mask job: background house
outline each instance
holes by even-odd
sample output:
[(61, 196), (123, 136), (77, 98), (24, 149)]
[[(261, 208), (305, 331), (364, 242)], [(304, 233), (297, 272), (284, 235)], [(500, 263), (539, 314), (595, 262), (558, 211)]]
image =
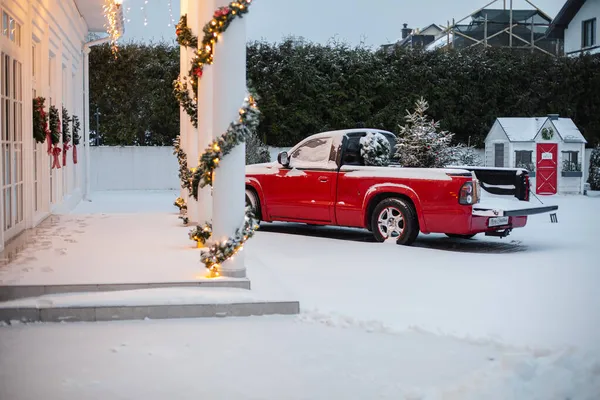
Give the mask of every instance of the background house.
[[(87, 76), (88, 46), (85, 41), (89, 31), (105, 32), (106, 20), (104, 6), (108, 3), (103, 0), (50, 0), (42, 2), (30, 0), (2, 0), (0, 7), (1, 22), (0, 47), (1, 51), (0, 76), (1, 97), (0, 118), (2, 122), (0, 130), (0, 168), (2, 179), (0, 202), (0, 251), (5, 243), (26, 229), (35, 226), (53, 212), (68, 210), (76, 205), (83, 196), (86, 186), (86, 153), (84, 146), (87, 135), (86, 98), (84, 89)], [(68, 152), (65, 165), (58, 169), (51, 169), (52, 157), (47, 153), (46, 144), (37, 144), (32, 136), (33, 98), (38, 96), (45, 97), (46, 113), (51, 104), (60, 110), (64, 106), (70, 115), (78, 116), (82, 126), (82, 139), (78, 151), (78, 164), (73, 163), (72, 150)], [(120, 22), (116, 29), (122, 31), (122, 11), (115, 15), (115, 22)], [(120, 9), (120, 1), (114, 0), (114, 9)]]
[(583, 193), (584, 177), (581, 167), (586, 165), (585, 160), (585, 148), (586, 140), (570, 118), (561, 118), (557, 115), (552, 114), (545, 117), (519, 118), (497, 118), (485, 140), (485, 166), (492, 167), (516, 167), (528, 169), (531, 173), (532, 178), (532, 187), (536, 193), (549, 195), (556, 194)]
[(398, 39), (395, 43), (387, 44), (382, 46), (383, 50), (391, 51), (395, 48), (401, 47), (402, 48), (423, 48), (434, 41), (439, 38), (443, 31), (441, 27), (435, 24), (431, 24), (421, 29), (416, 29), (408, 28), (408, 24), (404, 23), (403, 26), (401, 39)]
[(600, 19), (600, 0), (567, 0), (562, 8), (552, 22), (548, 32), (548, 37), (562, 39), (564, 40), (564, 49), (565, 55), (578, 55), (584, 52), (593, 54), (600, 53), (600, 33), (598, 30), (598, 19)]

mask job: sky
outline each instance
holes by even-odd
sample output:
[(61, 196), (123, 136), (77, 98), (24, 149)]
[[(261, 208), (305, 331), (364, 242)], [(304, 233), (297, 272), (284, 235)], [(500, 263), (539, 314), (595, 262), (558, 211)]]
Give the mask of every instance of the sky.
[[(363, 43), (369, 46), (375, 46), (396, 41), (401, 35), (402, 24), (407, 23), (410, 28), (422, 28), (432, 23), (444, 25), (453, 18), (457, 21), (480, 9), (493, 0), (289, 0), (254, 0), (249, 13), (243, 18), (247, 18), (247, 40), (265, 40), (271, 42), (278, 42), (288, 35), (302, 37), (313, 42), (324, 43), (334, 37), (353, 46)], [(174, 41), (174, 24), (178, 21), (180, 13), (179, 0), (124, 0), (125, 21), (125, 33), (120, 42), (137, 41), (147, 42)], [(556, 15), (566, 0), (532, 0), (534, 4), (552, 18)], [(533, 9), (525, 0), (513, 0), (513, 9)], [(505, 1), (508, 8), (509, 0), (498, 0), (490, 8), (502, 8)]]

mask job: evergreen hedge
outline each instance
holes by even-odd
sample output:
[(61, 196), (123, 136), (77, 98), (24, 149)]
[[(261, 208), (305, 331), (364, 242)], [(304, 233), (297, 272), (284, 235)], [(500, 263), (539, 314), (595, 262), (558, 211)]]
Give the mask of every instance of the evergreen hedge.
[[(429, 103), (428, 115), (441, 122), (441, 129), (453, 132), (456, 142), (480, 145), (497, 116), (543, 116), (552, 112), (572, 118), (592, 146), (600, 142), (600, 55), (571, 58), (557, 58), (543, 54), (503, 49), (478, 49), (444, 52), (428, 52), (400, 49), (392, 53), (335, 43), (323, 45), (290, 38), (280, 43), (250, 42), (247, 48), (247, 78), (259, 96), (262, 118), (258, 135), (271, 146), (289, 147), (309, 135), (325, 130), (369, 126), (397, 132), (406, 114), (418, 98), (424, 97)], [(178, 132), (179, 108), (172, 94), (172, 83), (179, 71), (179, 48), (162, 44), (155, 45), (125, 44), (120, 47), (119, 56), (116, 60), (107, 45), (94, 47), (90, 58), (91, 112), (91, 129), (95, 129), (94, 110), (99, 107), (102, 143), (116, 145), (170, 145)]]

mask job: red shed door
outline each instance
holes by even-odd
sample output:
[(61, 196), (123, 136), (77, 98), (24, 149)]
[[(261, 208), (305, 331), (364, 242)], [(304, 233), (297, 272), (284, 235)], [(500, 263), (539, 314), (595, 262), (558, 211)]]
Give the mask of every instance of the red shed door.
[(543, 195), (553, 195), (557, 193), (557, 174), (558, 170), (557, 165), (558, 162), (557, 157), (557, 151), (558, 145), (554, 143), (547, 143), (543, 144), (537, 144), (537, 157), (536, 180), (536, 193)]

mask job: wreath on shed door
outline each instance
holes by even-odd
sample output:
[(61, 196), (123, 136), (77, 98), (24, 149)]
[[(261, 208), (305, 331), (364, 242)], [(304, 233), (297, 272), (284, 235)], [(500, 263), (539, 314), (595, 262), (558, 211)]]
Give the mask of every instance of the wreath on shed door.
[(552, 128), (543, 128), (541, 132), (542, 134), (542, 138), (545, 140), (550, 140), (553, 138), (554, 134), (554, 132)]

